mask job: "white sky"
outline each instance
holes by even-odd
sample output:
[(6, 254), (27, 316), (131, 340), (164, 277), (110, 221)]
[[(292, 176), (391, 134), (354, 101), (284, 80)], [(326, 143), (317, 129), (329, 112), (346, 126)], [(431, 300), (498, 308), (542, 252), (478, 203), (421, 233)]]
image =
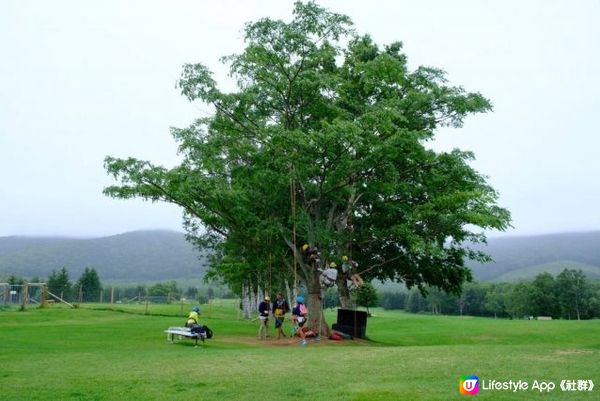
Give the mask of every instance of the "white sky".
[[(109, 199), (101, 194), (102, 188), (112, 183), (102, 166), (105, 155), (138, 157), (171, 167), (177, 163), (176, 146), (169, 133), (169, 126), (183, 127), (207, 110), (187, 102), (174, 86), (185, 62), (201, 62), (211, 67), (219, 81), (227, 82), (226, 69), (217, 61), (221, 56), (242, 51), (242, 23), (266, 16), (290, 20), (292, 1), (51, 1), (1, 0), (0, 9), (0, 235), (48, 235), (99, 236), (139, 229), (160, 228), (181, 230), (181, 210), (171, 205)], [(379, 44), (402, 40), (411, 66), (428, 65), (445, 68), (451, 83), (481, 93), (492, 100), (495, 112), (470, 118), (463, 129), (441, 131), (436, 149), (459, 148), (476, 152), (475, 166), (501, 194), (501, 205), (512, 211), (514, 228), (509, 235), (600, 229), (600, 186), (597, 177), (600, 172), (600, 140), (594, 119), (600, 109), (600, 1), (533, 1), (322, 1), (318, 3), (352, 17), (359, 33), (370, 33)]]

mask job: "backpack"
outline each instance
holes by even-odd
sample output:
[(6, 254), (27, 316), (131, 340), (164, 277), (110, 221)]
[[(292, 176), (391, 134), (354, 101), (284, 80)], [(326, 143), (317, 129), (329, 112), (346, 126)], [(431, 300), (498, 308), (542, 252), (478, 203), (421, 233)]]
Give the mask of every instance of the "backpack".
[(207, 339), (211, 339), (213, 336), (213, 331), (207, 326), (203, 326), (204, 332), (206, 333), (206, 337)]

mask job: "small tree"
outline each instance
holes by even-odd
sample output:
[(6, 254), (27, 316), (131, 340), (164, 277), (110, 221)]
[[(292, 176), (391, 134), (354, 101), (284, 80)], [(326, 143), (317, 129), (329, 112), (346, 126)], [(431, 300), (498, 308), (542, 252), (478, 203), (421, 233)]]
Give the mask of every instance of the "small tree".
[(78, 289), (82, 292), (82, 301), (86, 302), (99, 301), (100, 293), (102, 289), (99, 277), (95, 269), (93, 268), (86, 267), (84, 271), (78, 281), (77, 284)]
[(16, 276), (13, 274), (12, 273), (8, 279), (8, 284), (13, 285), (23, 285), (25, 282), (25, 280), (21, 277)]
[[(180, 290), (179, 290), (175, 281), (171, 281), (163, 283), (158, 283), (152, 286), (148, 290), (148, 295), (152, 296), (163, 297), (176, 297), (180, 294)], [(170, 299), (167, 299), (167, 302), (170, 302)]]
[(49, 292), (66, 300), (71, 300), (72, 291), (71, 284), (69, 278), (69, 274), (66, 268), (62, 267), (59, 271), (53, 270), (51, 274), (48, 279), (47, 283)]
[(367, 308), (367, 313), (370, 315), (369, 307), (373, 307), (378, 306), (378, 295), (377, 291), (371, 283), (366, 283), (355, 291), (357, 304), (360, 306), (363, 306)]
[(186, 297), (189, 299), (194, 300), (197, 298), (198, 294), (198, 288), (196, 287), (190, 286), (186, 291)]

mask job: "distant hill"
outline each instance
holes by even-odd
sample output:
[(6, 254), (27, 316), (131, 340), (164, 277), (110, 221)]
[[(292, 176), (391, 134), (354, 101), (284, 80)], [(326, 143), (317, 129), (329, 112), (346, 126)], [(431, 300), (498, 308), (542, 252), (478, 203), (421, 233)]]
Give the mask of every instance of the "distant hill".
[[(69, 270), (72, 280), (76, 280), (86, 266), (95, 267), (103, 281), (140, 282), (202, 278), (206, 269), (206, 259), (187, 242), (182, 233), (170, 231), (137, 231), (119, 235), (90, 239), (79, 239), (56, 237), (0, 237), (0, 278), (12, 274), (29, 278), (37, 276), (45, 280), (53, 269), (65, 267)], [(472, 268), (476, 281), (513, 281), (532, 278), (541, 272), (546, 271), (556, 275), (565, 268), (580, 268), (591, 278), (600, 278), (600, 231), (584, 233), (569, 233), (523, 237), (490, 238), (487, 246), (476, 246), (493, 257), (494, 262), (488, 264), (466, 263)]]
[(591, 279), (600, 279), (600, 267), (580, 263), (571, 261), (556, 261), (558, 262), (553, 262), (524, 268), (511, 271), (494, 278), (494, 281), (501, 282), (513, 282), (523, 280), (533, 280), (538, 274), (546, 272), (556, 276), (562, 272), (565, 268), (570, 269), (582, 270), (587, 277)]
[(567, 233), (520, 237), (492, 238), (488, 240), (488, 246), (476, 246), (494, 258), (494, 262), (483, 264), (472, 262), (466, 264), (472, 268), (475, 278), (480, 281), (511, 281), (523, 278), (531, 278), (542, 271), (546, 271), (556, 274), (566, 268), (580, 268), (591, 278), (595, 278), (600, 270), (600, 231), (580, 233)]
[(206, 259), (186, 241), (182, 233), (170, 231), (137, 231), (118, 235), (91, 239), (80, 239), (53, 237), (0, 237), (0, 277), (14, 274), (18, 276), (47, 278), (53, 269), (58, 269), (64, 266), (68, 269), (72, 280), (76, 280), (87, 266), (96, 268), (101, 280), (118, 281), (154, 281), (184, 278), (197, 278), (203, 276), (206, 266)]

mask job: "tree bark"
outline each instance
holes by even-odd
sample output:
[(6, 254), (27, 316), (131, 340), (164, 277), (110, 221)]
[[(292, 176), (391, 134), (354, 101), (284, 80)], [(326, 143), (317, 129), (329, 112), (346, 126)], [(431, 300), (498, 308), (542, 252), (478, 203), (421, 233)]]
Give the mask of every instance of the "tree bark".
[(340, 305), (342, 309), (352, 309), (352, 305), (350, 297), (350, 291), (348, 287), (347, 280), (347, 275), (338, 270), (338, 275), (336, 279), (336, 285), (338, 290), (338, 294)]
[(308, 291), (308, 305), (309, 312), (308, 323), (308, 327), (320, 336), (329, 337), (331, 333), (330, 328), (325, 320), (323, 310), (323, 303), (321, 297), (321, 287), (319, 279), (320, 274), (317, 269), (313, 268), (314, 269), (308, 269), (307, 285)]
[(244, 283), (242, 286), (242, 302), (243, 318), (246, 319), (250, 319), (251, 311), (251, 306), (250, 308), (251, 303), (250, 290), (248, 283)]

